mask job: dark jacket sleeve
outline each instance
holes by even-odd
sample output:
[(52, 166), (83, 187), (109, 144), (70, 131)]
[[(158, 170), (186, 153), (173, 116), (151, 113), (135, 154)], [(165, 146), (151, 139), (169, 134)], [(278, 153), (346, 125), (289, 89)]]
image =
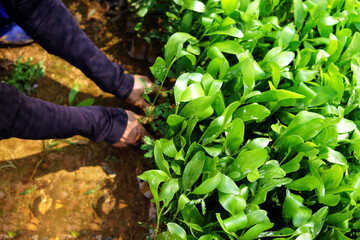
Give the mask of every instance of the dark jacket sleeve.
[(90, 139), (95, 142), (106, 141), (113, 144), (119, 141), (123, 134), (127, 125), (127, 114), (123, 109), (117, 108), (110, 108), (91, 106), (93, 107), (73, 107), (63, 106), (37, 99), (21, 94), (16, 88), (5, 83), (0, 83), (0, 139), (4, 139), (12, 137), (27, 139), (67, 138), (76, 135), (81, 135)]
[(3, 4), (9, 16), (22, 28), (38, 43), (47, 51), (66, 60), (74, 66), (80, 69), (85, 75), (91, 79), (104, 91), (115, 95), (121, 99), (126, 99), (132, 90), (134, 82), (134, 79), (132, 75), (124, 73), (124, 69), (121, 65), (111, 62), (104, 53), (102, 53), (80, 28), (76, 21), (61, 0), (0, 0)]

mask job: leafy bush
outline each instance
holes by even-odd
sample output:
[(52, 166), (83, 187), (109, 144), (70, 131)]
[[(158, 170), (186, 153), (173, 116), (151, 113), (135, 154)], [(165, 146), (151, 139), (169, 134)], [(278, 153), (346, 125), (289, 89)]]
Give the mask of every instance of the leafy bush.
[[(174, 0), (182, 9), (196, 13), (191, 22), (193, 34), (178, 32), (172, 35), (165, 46), (165, 58), (159, 57), (151, 68), (153, 75), (163, 83), (175, 62), (181, 61), (186, 69), (177, 79), (174, 89), (176, 111), (167, 118), (168, 129), (165, 137), (155, 141), (153, 151), (157, 169), (145, 171), (139, 178), (148, 181), (157, 209), (158, 222), (156, 239), (190, 240), (233, 239), (247, 240), (260, 238), (275, 239), (351, 239), (360, 228), (360, 170), (359, 166), (360, 146), (360, 101), (360, 33), (360, 2), (353, 0), (283, 0), (210, 0), (202, 2), (195, 0)], [(166, 224), (166, 229), (161, 228), (161, 223)]]
[(10, 77), (5, 77), (6, 82), (11, 85), (15, 86), (20, 92), (25, 93), (29, 95), (34, 92), (36, 91), (36, 87), (34, 87), (36, 80), (44, 75), (43, 61), (39, 61), (39, 63), (34, 64), (32, 63), (33, 59), (32, 57), (28, 58), (29, 59), (25, 62), (22, 61), (22, 56), (21, 54), (15, 62), (15, 67), (13, 72)]
[(177, 23), (178, 15), (180, 14), (178, 9), (173, 1), (163, 0), (130, 0), (130, 9), (134, 14), (132, 17), (135, 22), (137, 22), (133, 29), (141, 36), (150, 44), (154, 46), (159, 46), (159, 44), (165, 44), (169, 36), (179, 30)]

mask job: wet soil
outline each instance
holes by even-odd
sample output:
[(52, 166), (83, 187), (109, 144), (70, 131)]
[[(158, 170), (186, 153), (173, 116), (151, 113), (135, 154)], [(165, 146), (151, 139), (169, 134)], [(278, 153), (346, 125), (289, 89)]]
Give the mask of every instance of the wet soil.
[[(9, 139), (0, 141), (0, 239), (31, 239), (35, 240), (48, 239), (132, 239), (136, 240), (147, 239), (149, 222), (148, 217), (149, 200), (141, 194), (136, 176), (147, 163), (143, 156), (144, 152), (137, 147), (118, 149), (106, 143), (94, 143), (78, 136), (65, 140), (33, 140)], [(77, 69), (58, 57), (49, 54), (35, 43), (20, 47), (0, 47), (0, 80), (10, 74), (15, 60), (22, 54), (24, 61), (33, 56), (34, 62), (44, 60), (45, 76), (38, 80), (38, 90), (31, 96), (59, 104), (68, 105), (68, 96), (71, 88), (78, 83), (80, 92), (76, 98), (75, 104), (87, 98), (95, 98), (95, 105), (123, 107), (134, 111), (138, 110), (103, 92)], [(83, 0), (77, 1), (63, 1), (75, 17), (81, 27), (102, 51), (113, 61), (121, 63), (130, 73), (149, 75), (149, 63), (145, 60), (136, 60), (128, 56), (128, 39), (124, 17), (120, 16), (115, 20), (106, 15), (104, 3)]]

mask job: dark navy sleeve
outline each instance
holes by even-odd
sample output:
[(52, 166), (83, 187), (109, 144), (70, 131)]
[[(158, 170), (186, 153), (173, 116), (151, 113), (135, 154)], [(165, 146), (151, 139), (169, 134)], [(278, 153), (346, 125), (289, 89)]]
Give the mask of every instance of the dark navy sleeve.
[(110, 108), (91, 106), (93, 107), (74, 107), (62, 106), (27, 96), (19, 92), (16, 88), (5, 83), (0, 83), (0, 139), (15, 137), (26, 139), (36, 139), (67, 138), (76, 135), (81, 135), (90, 139), (95, 142), (106, 141), (113, 144), (119, 141), (123, 134), (127, 125), (127, 114), (122, 108)]
[(85, 75), (91, 79), (104, 91), (115, 95), (121, 99), (126, 99), (131, 92), (134, 84), (134, 79), (132, 75), (124, 73), (124, 69), (121, 65), (111, 62), (104, 53), (102, 53), (80, 28), (76, 21), (61, 0), (0, 0), (4, 6), (8, 15), (38, 43), (47, 51), (66, 60), (74, 66), (80, 69)]

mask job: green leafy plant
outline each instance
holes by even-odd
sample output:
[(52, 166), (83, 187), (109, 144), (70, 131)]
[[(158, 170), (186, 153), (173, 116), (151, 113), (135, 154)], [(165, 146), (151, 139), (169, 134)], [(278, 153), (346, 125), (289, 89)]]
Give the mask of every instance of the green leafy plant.
[[(140, 78), (140, 81), (144, 87), (143, 97), (150, 105), (150, 107), (147, 107), (145, 111), (145, 117), (143, 123), (147, 120), (147, 122), (151, 125), (153, 130), (163, 135), (166, 133), (167, 126), (166, 121), (167, 117), (173, 113), (174, 113), (174, 110), (169, 102), (169, 91), (161, 91), (162, 87), (164, 83), (165, 79), (162, 79), (162, 82), (156, 80), (152, 87), (149, 89), (146, 82), (143, 78)], [(160, 94), (167, 99), (162, 103), (156, 105), (157, 99), (159, 98)], [(160, 89), (156, 94), (155, 98), (151, 101), (149, 94), (153, 93), (156, 88)]]
[(177, 78), (174, 88), (175, 113), (167, 118), (168, 129), (165, 137), (155, 141), (153, 152), (157, 169), (147, 171), (138, 178), (148, 181), (157, 209), (158, 222), (156, 239), (197, 239), (201, 240), (222, 239), (237, 239), (246, 240), (263, 238), (272, 239), (351, 239), (352, 233), (360, 229), (360, 170), (359, 166), (360, 142), (359, 124), (360, 44), (359, 24), (360, 2), (353, 0), (287, 0), (283, 1), (261, 0), (235, 0), (181, 1), (175, 0), (176, 4), (187, 10), (197, 13), (191, 24), (196, 34), (178, 32), (172, 35), (165, 46), (165, 58), (158, 57), (151, 69), (154, 76), (163, 84), (175, 62), (186, 63), (184, 72)]
[[(79, 91), (79, 88), (78, 84), (75, 84), (70, 91), (68, 98), (69, 107), (70, 106), (72, 106), (77, 95)], [(95, 100), (94, 98), (88, 98), (78, 103), (76, 106), (80, 107), (83, 106), (92, 106), (94, 104)]]
[(23, 55), (20, 55), (16, 61), (15, 62), (15, 67), (13, 72), (10, 77), (5, 77), (5, 81), (9, 84), (15, 86), (20, 92), (25, 93), (29, 95), (36, 91), (36, 87), (35, 83), (37, 79), (44, 76), (44, 74), (43, 61), (39, 61), (38, 63), (34, 64), (32, 63), (33, 59), (32, 57), (29, 57), (27, 61), (25, 62), (24, 63), (22, 59)]
[(155, 141), (151, 138), (149, 136), (145, 136), (143, 139), (144, 143), (141, 147), (142, 150), (146, 151), (146, 153), (144, 155), (145, 158), (153, 158), (154, 154), (154, 145)]
[(205, 8), (201, 1), (189, 0), (185, 1), (181, 0), (172, 1), (164, 0), (130, 0), (131, 10), (137, 18), (133, 20), (137, 22), (134, 29), (141, 36), (152, 46), (160, 46), (164, 45), (172, 34), (178, 32), (186, 32), (196, 34), (196, 31), (201, 23), (194, 20), (199, 19)]

